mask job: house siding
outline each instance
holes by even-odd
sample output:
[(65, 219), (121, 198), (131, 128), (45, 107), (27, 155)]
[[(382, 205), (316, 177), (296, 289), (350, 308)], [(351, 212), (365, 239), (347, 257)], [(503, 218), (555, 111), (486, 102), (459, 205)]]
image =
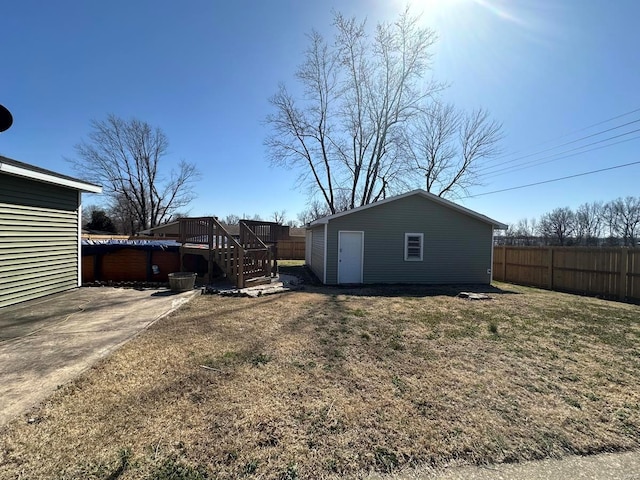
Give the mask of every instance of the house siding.
[(324, 241), (324, 224), (311, 229), (311, 249), (310, 256), (311, 260), (309, 266), (313, 273), (322, 281), (324, 277), (324, 254), (325, 250)]
[(43, 183), (8, 175), (0, 175), (0, 307), (77, 287), (79, 278), (78, 223), (79, 194), (77, 190)]
[[(417, 195), (414, 195), (337, 218), (329, 220), (327, 231), (327, 269), (326, 284), (337, 284), (338, 231), (353, 230), (364, 231), (364, 258), (363, 283), (417, 283), (446, 284), (467, 283), (488, 284), (491, 280), (490, 272), (493, 231), (493, 226), (480, 220)], [(423, 261), (404, 261), (405, 233), (424, 233)]]

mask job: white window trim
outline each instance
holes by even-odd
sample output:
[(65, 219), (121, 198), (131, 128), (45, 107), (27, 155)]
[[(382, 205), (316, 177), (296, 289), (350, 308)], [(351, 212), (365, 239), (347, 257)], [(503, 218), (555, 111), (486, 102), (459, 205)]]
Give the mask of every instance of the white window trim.
[[(404, 261), (423, 261), (424, 247), (424, 233), (405, 233), (404, 240)], [(408, 238), (416, 236), (420, 238), (420, 258), (408, 258)]]

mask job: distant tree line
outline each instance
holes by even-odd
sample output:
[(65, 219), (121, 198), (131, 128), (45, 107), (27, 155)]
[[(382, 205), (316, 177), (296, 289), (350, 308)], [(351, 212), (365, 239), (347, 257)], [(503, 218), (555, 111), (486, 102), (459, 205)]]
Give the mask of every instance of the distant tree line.
[(637, 247), (640, 239), (640, 197), (627, 196), (604, 203), (600, 201), (582, 204), (574, 210), (568, 207), (556, 208), (550, 212), (543, 214), (540, 218), (522, 219), (510, 226), (503, 236), (499, 237), (499, 243), (509, 245), (533, 246), (538, 245), (565, 246), (620, 246)]
[(240, 220), (251, 220), (272, 222), (292, 227), (297, 227), (298, 223), (294, 220), (287, 220), (286, 214), (286, 210), (282, 210), (280, 211), (274, 211), (269, 217), (265, 218), (258, 214), (251, 215), (244, 213), (241, 215), (233, 214), (229, 214), (224, 217), (220, 217), (220, 221), (224, 224), (229, 225), (234, 225), (238, 224)]

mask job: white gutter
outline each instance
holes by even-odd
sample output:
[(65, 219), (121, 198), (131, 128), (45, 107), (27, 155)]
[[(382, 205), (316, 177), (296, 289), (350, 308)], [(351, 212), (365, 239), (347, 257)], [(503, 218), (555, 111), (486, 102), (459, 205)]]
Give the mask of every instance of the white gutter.
[(21, 167), (5, 163), (0, 162), (0, 172), (52, 184), (71, 188), (90, 193), (102, 193), (102, 187), (95, 185), (75, 180), (57, 177), (57, 176), (41, 172), (35, 171)]

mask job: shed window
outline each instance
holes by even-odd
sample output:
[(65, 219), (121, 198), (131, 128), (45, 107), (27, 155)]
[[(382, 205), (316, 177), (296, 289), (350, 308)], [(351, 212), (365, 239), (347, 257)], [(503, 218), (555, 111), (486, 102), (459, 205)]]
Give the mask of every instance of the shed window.
[(423, 261), (423, 233), (405, 233), (404, 261)]

